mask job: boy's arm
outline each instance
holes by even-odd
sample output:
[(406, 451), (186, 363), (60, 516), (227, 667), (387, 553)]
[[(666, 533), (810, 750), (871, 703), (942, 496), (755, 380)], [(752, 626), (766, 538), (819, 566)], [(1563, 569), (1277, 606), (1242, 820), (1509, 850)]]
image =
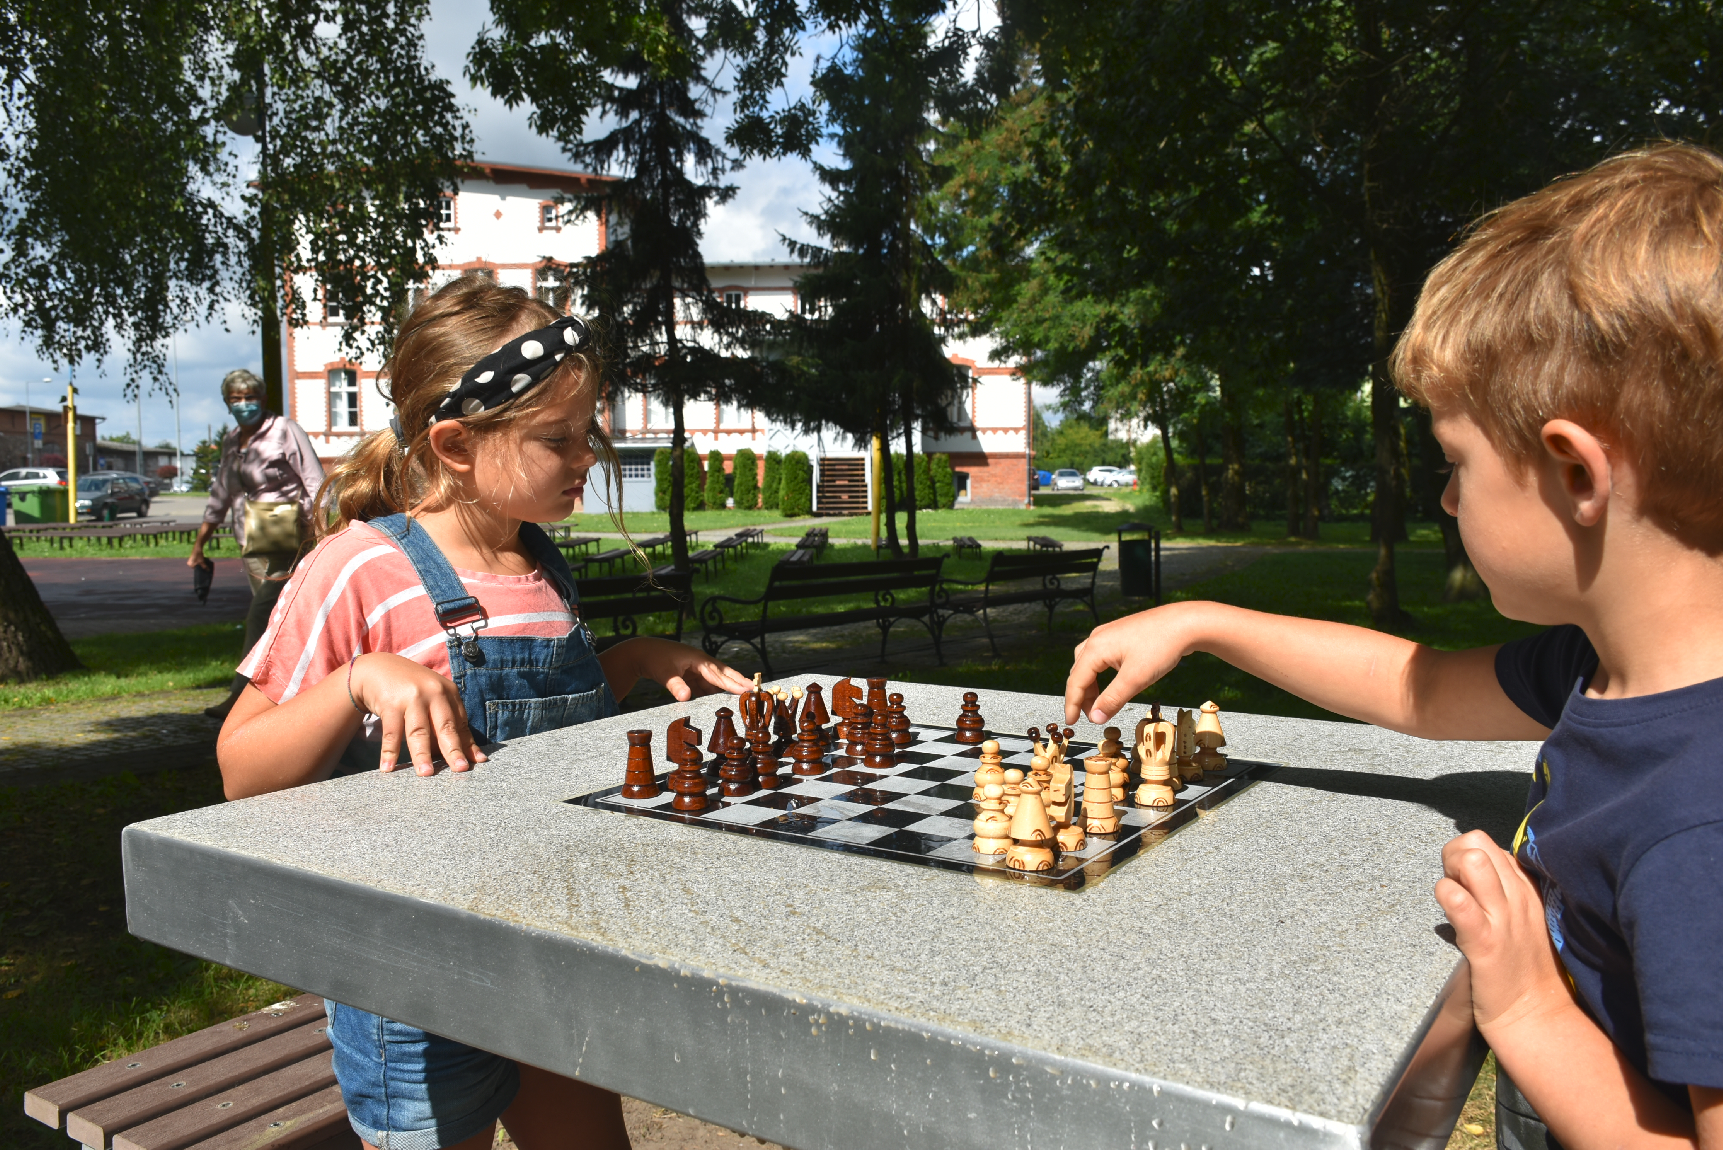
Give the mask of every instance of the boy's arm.
[[(1328, 710), (1380, 726), (1426, 738), (1467, 739), (1539, 739), (1549, 731), (1520, 710), (1501, 689), (1494, 670), (1495, 646), (1449, 653), (1362, 627), (1257, 612), (1210, 602), (1182, 602), (1163, 606), (1102, 625), (1077, 647), (1066, 689), (1066, 722), (1085, 716), (1097, 723), (1110, 719), (1120, 708), (1175, 667), (1184, 655), (1204, 651)], [(1119, 674), (1101, 691), (1098, 675), (1111, 668)]]

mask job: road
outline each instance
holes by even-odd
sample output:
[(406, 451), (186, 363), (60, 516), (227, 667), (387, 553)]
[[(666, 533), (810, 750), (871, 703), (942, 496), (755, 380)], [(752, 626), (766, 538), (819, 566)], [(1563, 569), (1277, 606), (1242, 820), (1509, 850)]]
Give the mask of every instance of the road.
[(31, 556), (21, 560), (49, 610), (68, 639), (113, 632), (146, 632), (210, 623), (242, 621), (252, 598), (240, 558), (218, 558), (208, 603), (200, 604), (192, 591), (192, 571), (181, 558), (63, 558)]

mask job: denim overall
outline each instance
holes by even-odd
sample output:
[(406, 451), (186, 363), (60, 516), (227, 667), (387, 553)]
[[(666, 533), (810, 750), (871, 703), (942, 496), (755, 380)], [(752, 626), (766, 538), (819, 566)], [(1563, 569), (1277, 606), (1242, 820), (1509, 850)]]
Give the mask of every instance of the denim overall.
[[(589, 629), (578, 618), (578, 597), (573, 576), (563, 556), (535, 524), (522, 523), (520, 539), (578, 620), (563, 638), (483, 635), (486, 616), (425, 530), (398, 513), (369, 522), (397, 542), (413, 564), (448, 639), (449, 663), (477, 745), (518, 738), (616, 714), (619, 709), (594, 652)], [(473, 1136), (493, 1124), (513, 1100), (520, 1081), (514, 1061), (358, 1009), (326, 1001), (335, 1070), (354, 1131), (380, 1150), (436, 1150)]]

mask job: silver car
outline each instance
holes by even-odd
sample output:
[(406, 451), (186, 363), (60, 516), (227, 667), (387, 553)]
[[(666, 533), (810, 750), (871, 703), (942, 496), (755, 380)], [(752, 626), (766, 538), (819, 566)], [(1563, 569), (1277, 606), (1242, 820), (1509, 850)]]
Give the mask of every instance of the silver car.
[(1055, 471), (1051, 486), (1053, 491), (1084, 491), (1086, 486), (1083, 475), (1075, 469), (1068, 468)]

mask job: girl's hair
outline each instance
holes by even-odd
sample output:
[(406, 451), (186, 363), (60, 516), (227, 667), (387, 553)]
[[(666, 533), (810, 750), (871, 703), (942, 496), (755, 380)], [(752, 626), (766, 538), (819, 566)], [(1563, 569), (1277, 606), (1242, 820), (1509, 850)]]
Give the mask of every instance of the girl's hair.
[[(398, 425), (406, 439), (404, 447), (392, 429), (371, 434), (333, 467), (318, 495), (320, 536), (338, 532), (352, 522), (449, 503), (455, 494), (452, 478), (429, 446), (429, 421), (439, 403), (476, 362), (516, 336), (554, 322), (559, 314), (517, 288), (506, 288), (479, 277), (462, 277), (441, 288), (414, 308), (401, 325), (379, 383), (395, 406)], [(584, 387), (599, 388), (603, 375), (595, 353), (569, 353), (557, 370), (520, 398), (500, 407), (457, 419), (483, 440), (495, 436), (526, 416), (568, 398)], [(595, 417), (588, 434), (614, 492), (608, 501), (620, 531), (620, 468), (613, 445)]]

